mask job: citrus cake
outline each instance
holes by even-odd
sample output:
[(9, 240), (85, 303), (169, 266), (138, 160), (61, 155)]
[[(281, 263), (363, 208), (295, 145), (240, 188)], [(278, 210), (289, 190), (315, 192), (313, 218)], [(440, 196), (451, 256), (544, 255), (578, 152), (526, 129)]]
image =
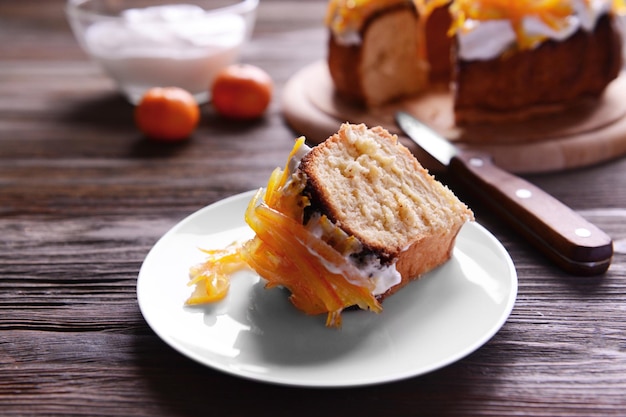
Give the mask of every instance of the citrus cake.
[(447, 188), (431, 176), (396, 136), (380, 127), (369, 128), (362, 124), (343, 124), (338, 132), (314, 148), (309, 148), (302, 137), (297, 141), (284, 169), (277, 168), (271, 176), (266, 187), (259, 190), (248, 206), (244, 219), (255, 233), (254, 238), (236, 246), (211, 252), (207, 261), (191, 270), (192, 282), (197, 287), (187, 303), (195, 304), (213, 300), (216, 283), (223, 282), (231, 272), (242, 266), (253, 268), (266, 282), (266, 288), (283, 287), (290, 291), (290, 300), (299, 309), (310, 315), (327, 314), (327, 326), (341, 326), (341, 311), (352, 306), (377, 312), (382, 310), (381, 301), (412, 281), (450, 259), (457, 234), (465, 223), (473, 220), (473, 212)]
[(626, 9), (622, 0), (345, 0), (329, 0), (326, 20), (329, 30), (328, 65), (336, 92), (344, 100), (372, 108), (419, 94), (438, 84), (450, 89), (456, 123), (460, 125), (474, 122), (524, 119), (536, 115), (561, 111), (583, 101), (595, 100), (620, 73), (622, 66), (622, 37), (618, 17)]

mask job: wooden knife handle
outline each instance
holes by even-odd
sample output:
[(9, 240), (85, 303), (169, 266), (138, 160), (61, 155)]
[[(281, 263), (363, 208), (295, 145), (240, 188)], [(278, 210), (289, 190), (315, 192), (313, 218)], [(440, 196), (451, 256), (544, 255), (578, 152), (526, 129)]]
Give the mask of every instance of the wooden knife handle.
[(465, 152), (452, 158), (449, 169), (455, 172), (455, 177), (459, 179), (505, 220), (512, 225), (534, 245), (566, 271), (576, 275), (596, 275), (604, 273), (609, 267), (613, 253), (613, 246), (611, 238), (598, 228), (552, 196), (525, 180), (498, 168), (492, 161), (490, 157), (479, 153)]

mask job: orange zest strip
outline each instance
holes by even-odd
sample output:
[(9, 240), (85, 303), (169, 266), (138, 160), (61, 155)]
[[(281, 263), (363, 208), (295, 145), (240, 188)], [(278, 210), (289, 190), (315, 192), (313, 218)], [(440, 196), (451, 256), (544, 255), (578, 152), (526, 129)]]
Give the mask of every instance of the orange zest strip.
[(195, 285), (194, 291), (186, 301), (186, 305), (195, 305), (219, 301), (227, 295), (230, 285), (230, 281), (229, 277), (235, 272), (244, 268), (247, 266), (243, 260), (240, 253), (238, 244), (233, 244), (223, 249), (211, 250), (202, 250), (208, 255), (206, 261), (191, 268), (189, 286)]
[(404, 4), (413, 3), (420, 16), (425, 18), (436, 8), (447, 4), (450, 0), (330, 0), (327, 9), (325, 20), (327, 26), (336, 33), (342, 33), (348, 31), (359, 31), (362, 27), (363, 23), (371, 16), (380, 10), (399, 4)]
[(531, 48), (545, 39), (545, 37), (527, 36), (523, 27), (523, 22), (526, 17), (533, 16), (538, 18), (550, 28), (557, 30), (563, 27), (567, 22), (568, 17), (572, 15), (574, 11), (571, 0), (531, 0), (514, 2), (505, 0), (454, 0), (450, 8), (453, 18), (451, 32), (462, 30), (467, 20), (483, 21), (494, 20), (509, 20), (516, 35), (519, 47), (523, 49)]
[[(542, 21), (545, 25), (555, 30), (559, 30), (567, 25), (569, 19), (575, 12), (572, 0), (529, 0), (521, 1), (499, 0), (453, 0), (450, 7), (450, 11), (453, 17), (453, 22), (449, 34), (464, 30), (465, 23), (469, 20), (481, 21), (498, 20), (509, 20), (516, 35), (519, 49), (530, 49), (545, 40), (546, 36), (531, 36), (526, 33), (523, 26), (524, 19), (528, 17), (535, 17)], [(604, 0), (610, 3), (612, 13), (621, 14), (626, 13), (626, 2), (622, 0)], [(591, 0), (585, 0), (589, 8)]]
[[(524, 31), (523, 20), (527, 17), (536, 17), (553, 30), (558, 30), (566, 25), (568, 20), (575, 12), (572, 0), (448, 0), (330, 0), (328, 6), (325, 20), (326, 24), (334, 33), (339, 34), (350, 32), (359, 32), (367, 19), (377, 12), (395, 5), (412, 2), (422, 19), (426, 20), (435, 8), (448, 6), (454, 20), (449, 31), (450, 37), (459, 31), (464, 30), (465, 24), (468, 20), (482, 21), (497, 20), (509, 20), (516, 35), (519, 48), (524, 49), (530, 48), (545, 40), (545, 36), (530, 36)], [(626, 0), (605, 0), (614, 14), (622, 15), (626, 14)], [(592, 0), (584, 0), (587, 7), (591, 7)]]
[[(348, 306), (357, 305), (361, 308), (379, 312), (383, 309), (372, 293), (371, 282), (364, 278), (350, 261), (299, 223), (261, 202), (253, 200), (246, 214), (246, 220), (257, 236), (244, 246), (243, 256), (247, 263), (268, 281), (268, 286), (285, 286), (292, 292), (290, 299), (296, 307), (308, 314), (319, 314), (325, 312), (329, 314), (327, 324), (333, 326), (341, 326), (341, 311)], [(334, 273), (326, 265), (332, 265)]]

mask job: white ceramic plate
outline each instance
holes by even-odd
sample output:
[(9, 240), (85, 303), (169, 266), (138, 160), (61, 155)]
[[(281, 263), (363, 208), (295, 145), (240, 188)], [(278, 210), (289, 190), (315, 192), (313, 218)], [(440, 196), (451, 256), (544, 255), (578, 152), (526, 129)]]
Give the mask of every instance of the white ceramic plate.
[(517, 292), (517, 276), (513, 263), (503, 246), (485, 229), (477, 223), (466, 224), (458, 236), (452, 259), (440, 268), (422, 277), (386, 300), (381, 314), (364, 311), (344, 311), (342, 329), (325, 328), (325, 316), (307, 316), (291, 305), (286, 291), (281, 289), (265, 290), (262, 279), (252, 272), (242, 271), (232, 277), (230, 293), (225, 300), (208, 306), (188, 307), (183, 303), (193, 290), (187, 286), (189, 267), (205, 259), (199, 248), (220, 248), (235, 240), (251, 238), (253, 233), (244, 222), (244, 212), (253, 191), (231, 197), (204, 208), (186, 218), (162, 237), (147, 255), (138, 276), (137, 293), (140, 308), (147, 322), (160, 338), (181, 353), (203, 364), (230, 374), (255, 380), (280, 384), (319, 387), (357, 386), (400, 380), (429, 372), (461, 359), (487, 342), (502, 326), (512, 310)]

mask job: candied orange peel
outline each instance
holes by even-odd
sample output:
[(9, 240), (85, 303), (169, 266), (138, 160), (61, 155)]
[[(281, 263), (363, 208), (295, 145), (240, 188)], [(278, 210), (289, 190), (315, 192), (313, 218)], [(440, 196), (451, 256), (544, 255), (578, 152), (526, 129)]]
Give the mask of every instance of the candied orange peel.
[(230, 284), (230, 277), (233, 273), (246, 267), (245, 263), (241, 257), (239, 244), (234, 243), (223, 249), (207, 250), (202, 250), (207, 256), (205, 262), (190, 268), (190, 277), (189, 286), (195, 285), (195, 289), (186, 302), (189, 305), (204, 304), (218, 301), (222, 299), (227, 295)]
[(421, 16), (428, 16), (435, 8), (449, 3), (449, 0), (330, 0), (328, 6), (325, 21), (328, 27), (336, 33), (342, 33), (350, 30), (355, 31), (359, 31), (366, 20), (371, 16), (380, 10), (396, 5), (401, 4), (413, 3)]
[[(449, 33), (453, 34), (459, 31), (466, 30), (466, 23), (470, 20), (476, 21), (503, 20), (509, 20), (516, 36), (519, 49), (529, 49), (544, 41), (547, 37), (538, 35), (532, 36), (526, 33), (524, 29), (524, 19), (528, 17), (534, 17), (538, 19), (551, 29), (559, 30), (566, 26), (570, 17), (576, 13), (573, 0), (525, 0), (521, 1), (499, 0), (452, 0), (450, 7), (450, 12), (454, 19)], [(610, 6), (613, 13), (622, 14), (626, 11), (626, 4), (624, 0), (605, 0)], [(585, 0), (587, 7), (591, 7), (592, 0)]]
[[(531, 48), (545, 40), (545, 36), (531, 36), (524, 32), (523, 21), (526, 17), (536, 17), (549, 27), (558, 30), (566, 25), (569, 18), (576, 13), (573, 0), (521, 0), (517, 1), (505, 0), (329, 0), (325, 21), (327, 26), (335, 33), (344, 33), (350, 31), (359, 32), (366, 20), (380, 10), (399, 4), (413, 3), (420, 16), (426, 20), (434, 9), (448, 5), (453, 21), (449, 31), (450, 37), (461, 30), (467, 30), (466, 25), (467, 21), (509, 20), (516, 34), (519, 49)], [(626, 14), (626, 0), (600, 0), (609, 5), (612, 12), (621, 15)], [(598, 0), (583, 0), (587, 7), (591, 7), (593, 2)]]
[(531, 48), (545, 40), (546, 36), (529, 36), (524, 29), (524, 19), (531, 16), (536, 17), (553, 30), (559, 30), (567, 24), (567, 20), (574, 12), (571, 0), (530, 0), (513, 2), (505, 0), (455, 0), (449, 8), (454, 17), (451, 32), (462, 30), (468, 20), (480, 21), (497, 20), (509, 20), (516, 35), (518, 45), (521, 50)]
[(288, 167), (289, 161), (304, 142), (304, 138), (299, 138), (294, 146), (284, 170), (277, 168), (272, 174), (265, 189), (259, 189), (251, 200), (245, 212), (245, 220), (255, 233), (254, 238), (243, 243), (232, 245), (224, 249), (206, 251), (208, 255), (206, 262), (191, 269), (191, 284), (197, 285), (194, 293), (186, 303), (191, 304), (210, 302), (208, 294), (214, 290), (213, 283), (222, 284), (222, 278), (244, 267), (250, 267), (266, 280), (266, 288), (282, 286), (290, 290), (290, 300), (297, 308), (310, 315), (327, 314), (326, 325), (330, 327), (341, 327), (341, 313), (346, 307), (355, 306), (377, 312), (382, 310), (380, 303), (372, 293), (374, 285), (370, 279), (362, 274), (349, 259), (349, 255), (361, 250), (360, 242), (337, 227), (325, 216), (316, 216), (303, 226), (304, 209), (309, 205), (308, 198), (302, 194), (305, 182), (290, 174)]

